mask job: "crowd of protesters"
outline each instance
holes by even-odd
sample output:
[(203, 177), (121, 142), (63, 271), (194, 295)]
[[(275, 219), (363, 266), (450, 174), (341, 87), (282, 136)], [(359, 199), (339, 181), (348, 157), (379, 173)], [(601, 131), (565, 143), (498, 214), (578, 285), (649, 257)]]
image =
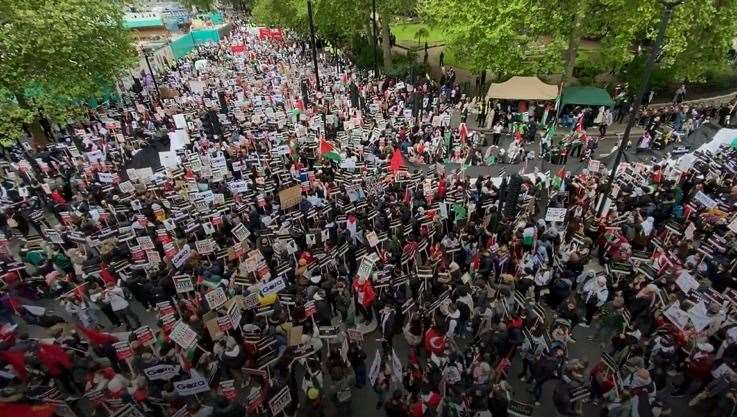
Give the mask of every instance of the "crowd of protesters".
[[(710, 417), (732, 416), (737, 402), (737, 331), (735, 327), (737, 152), (697, 153), (685, 163), (621, 164), (613, 188), (605, 187), (606, 169), (471, 178), (440, 163), (471, 140), (485, 141), (483, 134), (449, 123), (457, 101), (431, 82), (364, 78), (344, 60), (320, 57), (320, 89), (309, 70), (309, 49), (283, 36), (237, 24), (226, 40), (201, 47), (172, 67), (158, 90), (135, 80), (119, 106), (105, 106), (90, 112), (90, 121), (69, 127), (68, 134), (30, 158), (27, 149), (18, 149), (2, 167), (2, 286), (0, 290), (0, 408), (16, 415), (173, 416), (313, 416), (365, 414), (356, 391), (373, 390), (377, 415), (395, 417), (544, 415), (548, 398), (558, 415), (650, 416), (685, 408)], [(503, 126), (523, 142), (528, 119)], [(580, 115), (573, 134), (582, 137), (588, 128)], [(573, 343), (589, 345), (582, 355), (571, 354)]]

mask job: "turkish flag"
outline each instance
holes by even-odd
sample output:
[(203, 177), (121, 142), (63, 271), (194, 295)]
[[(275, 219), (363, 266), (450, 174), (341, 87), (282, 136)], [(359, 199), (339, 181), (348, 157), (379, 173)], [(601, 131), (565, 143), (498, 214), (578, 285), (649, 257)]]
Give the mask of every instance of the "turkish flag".
[(389, 170), (393, 172), (399, 171), (403, 167), (407, 165), (399, 149), (395, 149), (393, 154), (390, 160)]
[(4, 403), (0, 402), (0, 415), (18, 417), (51, 417), (54, 413), (56, 406), (50, 404), (38, 405), (15, 403)]
[(27, 380), (27, 372), (25, 364), (24, 353), (22, 352), (0, 351), (0, 360), (9, 364), (13, 369), (21, 381), (26, 382)]
[(118, 338), (110, 334), (103, 332), (101, 332), (79, 325), (76, 326), (80, 333), (88, 339), (91, 344), (96, 346), (108, 344), (117, 342)]

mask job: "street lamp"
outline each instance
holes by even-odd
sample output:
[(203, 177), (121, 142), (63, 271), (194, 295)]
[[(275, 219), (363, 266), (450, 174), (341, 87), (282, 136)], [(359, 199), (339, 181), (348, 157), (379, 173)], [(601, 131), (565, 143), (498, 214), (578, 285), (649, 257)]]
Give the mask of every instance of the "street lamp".
[(152, 70), (149, 59), (149, 54), (152, 50), (143, 47), (142, 51), (150, 74), (155, 87), (156, 88), (157, 96), (160, 97), (160, 92), (157, 80), (155, 75), (153, 71)]
[(618, 147), (617, 155), (611, 170), (606, 187), (597, 211), (597, 217), (600, 217), (604, 209), (606, 201), (610, 194), (613, 182), (625, 148), (629, 140), (630, 133), (633, 126), (638, 117), (639, 110), (646, 94), (647, 94), (649, 81), (653, 71), (656, 60), (660, 52), (664, 39), (667, 27), (675, 7), (685, 2), (687, 0), (661, 0), (660, 3), (663, 4), (663, 10), (656, 39), (650, 50), (642, 77), (640, 91), (637, 97), (631, 112), (623, 135)]
[(309, 23), (312, 51), (312, 56), (316, 81), (316, 86), (317, 92), (321, 90), (320, 86), (320, 82), (318, 66), (315, 35), (313, 18), (312, 5), (312, 0), (308, 0), (307, 3), (308, 7)]
[(376, 0), (372, 0), (372, 19), (373, 37), (372, 41), (373, 49), (374, 73), (374, 77), (378, 77), (379, 72), (378, 71), (378, 40), (377, 35), (378, 29), (377, 31), (376, 12)]

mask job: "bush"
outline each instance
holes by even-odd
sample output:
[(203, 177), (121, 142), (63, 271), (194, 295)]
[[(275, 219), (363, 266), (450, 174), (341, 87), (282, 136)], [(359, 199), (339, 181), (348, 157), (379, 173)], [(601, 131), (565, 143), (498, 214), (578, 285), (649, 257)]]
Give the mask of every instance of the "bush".
[(407, 56), (403, 55), (394, 55), (392, 58), (392, 69), (385, 72), (387, 76), (399, 79), (406, 79), (410, 78), (414, 75), (415, 78), (419, 77), (423, 77), (425, 73), (429, 73), (430, 69), (429, 65), (415, 60), (416, 56), (413, 53), (411, 57), (409, 53)]

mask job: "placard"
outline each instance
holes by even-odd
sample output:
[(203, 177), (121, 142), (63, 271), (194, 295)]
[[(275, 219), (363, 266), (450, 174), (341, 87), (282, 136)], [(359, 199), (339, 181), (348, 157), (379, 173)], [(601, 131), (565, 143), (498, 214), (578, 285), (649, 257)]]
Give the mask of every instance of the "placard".
[(175, 288), (177, 294), (195, 291), (194, 284), (192, 280), (189, 276), (176, 276), (172, 277), (174, 282)]
[(357, 272), (358, 276), (364, 279), (368, 279), (373, 269), (374, 265), (374, 261), (369, 256), (365, 256), (362, 260)]
[(378, 237), (375, 231), (371, 231), (365, 235), (368, 242), (371, 247), (374, 247), (378, 245), (379, 241)]
[(259, 294), (257, 293), (251, 293), (244, 297), (243, 309), (245, 310), (249, 310), (255, 308), (259, 303)]
[(163, 364), (165, 365), (158, 365), (147, 368), (145, 368), (143, 372), (147, 379), (152, 381), (157, 380), (169, 380), (174, 377), (178, 375), (180, 367), (178, 366)]
[(286, 284), (283, 279), (284, 278), (279, 277), (264, 284), (263, 285), (260, 291), (261, 295), (264, 296), (274, 293), (276, 293), (286, 288)]
[(197, 333), (186, 324), (180, 320), (179, 320), (174, 327), (169, 337), (178, 345), (184, 349), (187, 350), (191, 348), (196, 344), (197, 338)]
[(134, 332), (136, 339), (141, 345), (148, 346), (153, 344), (156, 342), (154, 333), (149, 326), (142, 326), (135, 330)]
[(188, 244), (181, 249), (179, 251), (172, 259), (172, 263), (176, 268), (180, 268), (189, 258), (191, 254), (191, 249)]
[(246, 228), (243, 224), (239, 224), (239, 225), (232, 229), (232, 234), (237, 238), (239, 242), (242, 242), (247, 240), (251, 233), (249, 229)]
[(280, 208), (283, 210), (296, 206), (300, 204), (302, 200), (302, 193), (300, 184), (295, 186), (290, 187), (283, 190), (279, 191)]
[(601, 164), (600, 161), (594, 159), (590, 159), (588, 165), (588, 170), (593, 173), (596, 172), (598, 173), (600, 169)]
[(227, 297), (222, 287), (218, 287), (210, 291), (205, 294), (205, 298), (210, 308), (211, 309), (215, 309), (221, 306), (227, 301)]
[(557, 208), (549, 207), (546, 212), (545, 221), (556, 222), (564, 222), (567, 212), (567, 208)]
[(694, 195), (693, 199), (708, 208), (712, 208), (716, 207), (718, 203), (713, 199), (701, 191), (699, 191)]
[(184, 380), (174, 382), (174, 386), (176, 391), (178, 395), (183, 396), (187, 396), (209, 391), (210, 389), (207, 379), (199, 375), (195, 376), (195, 377)]
[(288, 386), (286, 386), (269, 400), (269, 406), (274, 416), (284, 410), (291, 402), (291, 396), (290, 391)]
[(117, 342), (113, 344), (114, 349), (115, 347), (116, 355), (119, 360), (126, 360), (132, 357), (133, 353), (129, 342), (125, 341), (120, 341), (122, 342)]

